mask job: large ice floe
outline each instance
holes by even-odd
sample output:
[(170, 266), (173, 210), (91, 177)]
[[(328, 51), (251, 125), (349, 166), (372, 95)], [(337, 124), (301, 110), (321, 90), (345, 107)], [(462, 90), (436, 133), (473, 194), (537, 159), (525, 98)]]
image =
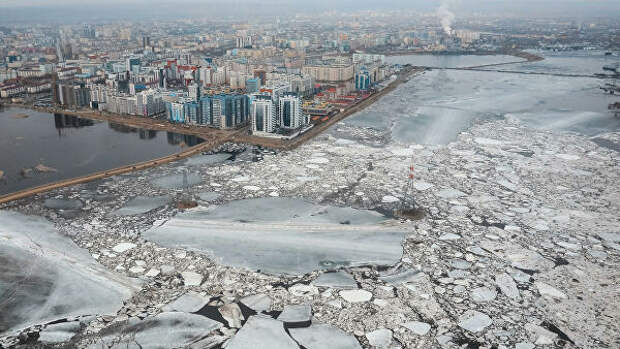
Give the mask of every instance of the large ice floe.
[(37, 324), (42, 324), (70, 317), (99, 314), (114, 314), (131, 295), (136, 288), (131, 280), (108, 271), (94, 260), (87, 251), (80, 248), (69, 239), (58, 234), (51, 223), (40, 217), (25, 216), (19, 213), (7, 211), (0, 211), (0, 336)]
[(202, 339), (215, 330), (223, 326), (222, 324), (203, 316), (179, 312), (164, 312), (155, 316), (144, 319), (132, 318), (126, 322), (103, 331), (87, 348), (89, 349), (110, 348), (119, 349), (123, 348), (162, 349), (185, 347)]
[(235, 201), (219, 207), (191, 211), (179, 215), (167, 222), (144, 233), (145, 238), (167, 247), (192, 249), (206, 253), (228, 265), (262, 271), (275, 274), (301, 274), (321, 269), (327, 269), (343, 266), (370, 264), (393, 265), (403, 256), (401, 244), (406, 232), (394, 224), (388, 224), (385, 216), (373, 211), (317, 205), (302, 200), (286, 198), (262, 198), (258, 199)]
[(157, 208), (165, 205), (171, 202), (172, 198), (166, 194), (162, 196), (151, 197), (139, 196), (134, 198), (127, 202), (124, 206), (117, 210), (111, 213), (114, 215), (121, 216), (129, 216), (141, 214), (146, 213)]

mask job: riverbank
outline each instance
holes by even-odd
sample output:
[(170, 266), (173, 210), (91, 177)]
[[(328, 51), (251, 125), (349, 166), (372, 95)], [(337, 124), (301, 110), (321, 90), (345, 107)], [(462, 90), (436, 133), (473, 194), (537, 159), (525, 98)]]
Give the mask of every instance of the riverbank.
[(431, 52), (411, 50), (409, 51), (395, 51), (383, 54), (386, 56), (395, 56), (418, 55), (436, 55), (451, 56), (464, 55), (483, 56), (506, 55), (524, 59), (528, 62), (535, 62), (544, 60), (544, 57), (539, 56), (534, 54), (523, 51), (516, 50), (504, 51), (485, 51), (465, 52), (455, 51)]
[(139, 117), (135, 116), (126, 116), (90, 111), (71, 111), (55, 108), (38, 108), (33, 106), (17, 104), (10, 104), (6, 106), (13, 107), (27, 108), (37, 111), (69, 115), (87, 119), (116, 123), (131, 127), (171, 132), (196, 136), (203, 138), (205, 142), (179, 153), (156, 159), (128, 165), (87, 175), (51, 183), (0, 196), (0, 204), (29, 197), (38, 194), (65, 187), (89, 182), (113, 176), (141, 170), (189, 157), (204, 152), (209, 151), (227, 142), (249, 144), (279, 150), (292, 150), (307, 142), (325, 131), (333, 125), (373, 104), (383, 96), (389, 93), (408, 80), (411, 75), (422, 70), (406, 66), (399, 74), (396, 80), (392, 81), (387, 87), (339, 113), (325, 122), (317, 125), (307, 132), (293, 139), (284, 141), (248, 135), (247, 132), (248, 126), (235, 130), (222, 130), (204, 127), (174, 124), (165, 120)]
[(211, 140), (189, 148), (179, 153), (163, 157), (156, 159), (102, 171), (87, 175), (47, 184), (33, 188), (27, 189), (1, 196), (0, 197), (0, 205), (12, 201), (22, 199), (35, 195), (61, 188), (90, 182), (109, 177), (146, 169), (175, 161), (193, 156), (203, 152), (209, 151), (226, 142), (226, 138)]
[(335, 124), (356, 113), (363, 110), (376, 102), (381, 98), (394, 90), (403, 83), (407, 82), (414, 74), (422, 72), (425, 69), (418, 69), (411, 67), (405, 67), (394, 81), (390, 83), (387, 87), (339, 113), (332, 117), (327, 121), (316, 125), (309, 131), (293, 139), (285, 141), (270, 139), (249, 135), (244, 135), (236, 137), (236, 141), (257, 145), (274, 149), (291, 150), (296, 148), (314, 138), (328, 129)]

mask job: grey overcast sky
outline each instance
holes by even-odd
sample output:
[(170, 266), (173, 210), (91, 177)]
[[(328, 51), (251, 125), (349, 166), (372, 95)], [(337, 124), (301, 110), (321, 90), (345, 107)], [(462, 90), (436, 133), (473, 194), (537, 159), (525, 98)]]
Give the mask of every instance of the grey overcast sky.
[(244, 19), (250, 16), (279, 16), (292, 13), (307, 12), (321, 12), (330, 10), (346, 12), (374, 9), (407, 9), (428, 12), (434, 11), (443, 3), (447, 3), (457, 17), (471, 13), (516, 16), (559, 17), (603, 17), (620, 18), (620, 0), (0, 0), (0, 22), (22, 19), (31, 21), (46, 20), (62, 21), (113, 18), (121, 19), (162, 18), (174, 19), (185, 16), (198, 17), (206, 17), (219, 15)]

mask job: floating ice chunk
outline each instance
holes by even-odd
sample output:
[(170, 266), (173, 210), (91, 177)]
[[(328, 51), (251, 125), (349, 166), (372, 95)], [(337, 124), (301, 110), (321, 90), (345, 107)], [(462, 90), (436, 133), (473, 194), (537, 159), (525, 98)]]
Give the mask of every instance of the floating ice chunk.
[(563, 299), (567, 298), (566, 294), (554, 287), (542, 282), (535, 282), (535, 284), (539, 292), (542, 296), (549, 296), (553, 298)]
[(466, 194), (458, 190), (451, 188), (447, 189), (445, 189), (440, 191), (437, 195), (438, 196), (444, 199), (453, 199), (461, 197), (466, 196)]
[(4, 210), (0, 212), (0, 286), (2, 295), (14, 295), (0, 300), (0, 337), (37, 324), (49, 323), (56, 320), (92, 314), (115, 314), (138, 287), (130, 280), (109, 271), (94, 260), (88, 251), (80, 248), (68, 238), (59, 234), (50, 222), (40, 217), (28, 216)]
[(146, 277), (153, 278), (159, 275), (160, 273), (159, 269), (155, 268), (151, 268), (145, 275)]
[(478, 137), (474, 139), (475, 142), (481, 145), (497, 146), (502, 145), (505, 143), (503, 142), (498, 140), (480, 137)]
[(343, 271), (333, 272), (321, 274), (313, 283), (315, 286), (345, 289), (357, 289), (358, 287), (356, 282), (353, 277), (349, 274)]
[(270, 195), (268, 196), (273, 197), (278, 197), (280, 196), (278, 192), (275, 191), (268, 194)]
[(382, 201), (384, 203), (391, 203), (400, 202), (400, 199), (397, 198), (393, 196), (389, 195), (385, 196), (383, 196)]
[(96, 349), (113, 345), (117, 348), (175, 348), (184, 347), (192, 343), (197, 341), (211, 332), (222, 327), (221, 323), (200, 315), (189, 314), (180, 312), (164, 312), (153, 317), (149, 317), (142, 320), (135, 318), (131, 318), (122, 326), (118, 326), (114, 327), (114, 331), (102, 335), (99, 341), (89, 346), (88, 349)]
[(298, 182), (306, 183), (304, 182), (311, 182), (316, 181), (320, 179), (320, 177), (312, 176), (300, 176), (296, 177), (296, 179)]
[(140, 274), (144, 273), (145, 270), (146, 269), (140, 266), (134, 266), (128, 269), (131, 274)]
[(483, 330), (487, 327), (492, 324), (491, 318), (487, 315), (483, 313), (473, 310), (469, 310), (459, 317), (459, 321), (458, 325), (462, 328), (471, 332), (475, 333), (479, 332)]
[(515, 282), (511, 276), (505, 273), (496, 275), (495, 280), (496, 284), (500, 289), (503, 294), (512, 299), (519, 299), (520, 295), (519, 291)]
[(286, 333), (282, 322), (264, 317), (256, 316), (252, 316), (232, 339), (227, 344), (226, 349), (246, 349), (250, 348), (255, 349), (298, 349), (299, 347), (293, 339)]
[(206, 297), (199, 294), (195, 292), (188, 292), (175, 300), (162, 307), (162, 311), (167, 312), (180, 312), (191, 313), (196, 312), (203, 308), (209, 301), (211, 297)]
[(227, 321), (229, 327), (234, 328), (241, 328), (243, 319), (244, 321), (245, 319), (239, 306), (235, 303), (230, 303), (222, 306), (218, 308), (218, 311), (222, 317)]
[(530, 339), (534, 340), (536, 345), (549, 345), (553, 344), (558, 335), (557, 334), (546, 329), (533, 323), (529, 323), (524, 326), (530, 337)]
[(366, 338), (371, 346), (379, 348), (388, 348), (392, 342), (392, 331), (388, 329), (382, 328), (366, 334)]
[(531, 343), (527, 342), (521, 342), (515, 344), (515, 349), (534, 349), (535, 347), (535, 345)]
[(314, 157), (309, 159), (306, 161), (312, 164), (325, 164), (329, 163), (329, 159), (322, 157)]
[(526, 249), (513, 249), (506, 252), (506, 257), (511, 263), (513, 267), (523, 270), (536, 271), (541, 270), (545, 270), (553, 267), (554, 263), (548, 260), (543, 257), (538, 253), (534, 251)]
[(257, 191), (261, 190), (261, 188), (257, 186), (253, 186), (249, 185), (251, 186), (244, 186), (243, 189), (247, 191)]
[(461, 236), (457, 234), (451, 233), (445, 233), (439, 237), (439, 240), (444, 241), (452, 241), (461, 239)]
[(239, 183), (245, 182), (249, 182), (250, 181), (250, 177), (246, 176), (239, 176), (232, 179), (231, 180), (231, 181)]
[(292, 286), (287, 290), (293, 295), (299, 297), (311, 297), (319, 294), (319, 292), (318, 288), (312, 285), (296, 284)]
[(187, 286), (199, 286), (202, 282), (203, 276), (199, 274), (194, 272), (186, 271), (187, 272), (182, 272), (181, 275), (183, 277), (184, 283)]
[(83, 204), (80, 200), (70, 199), (58, 199), (53, 198), (49, 199), (45, 199), (44, 206), (47, 208), (59, 210), (77, 210), (82, 208)]
[(451, 264), (451, 266), (457, 269), (464, 269), (462, 270), (468, 269), (471, 267), (471, 263), (465, 260), (461, 259), (453, 259), (450, 264)]
[(399, 286), (405, 283), (415, 281), (419, 278), (426, 276), (417, 270), (411, 269), (398, 268), (398, 269), (394, 271), (390, 271), (390, 272), (380, 276), (379, 279), (385, 282), (389, 285), (394, 286)]
[(476, 288), (471, 291), (471, 297), (474, 302), (479, 303), (492, 301), (496, 298), (497, 294), (496, 290), (485, 287), (478, 287), (480, 288)]
[(218, 199), (222, 196), (220, 193), (216, 192), (209, 191), (207, 192), (203, 192), (198, 194), (198, 195), (201, 200), (209, 202), (210, 201), (214, 201)]
[(575, 161), (580, 159), (580, 156), (571, 154), (557, 154), (556, 156), (561, 159), (568, 161)]
[(277, 319), (281, 321), (290, 326), (302, 326), (306, 327), (310, 325), (310, 322), (312, 318), (312, 310), (310, 304), (301, 304), (299, 305), (288, 305), (284, 306), (283, 312), (279, 315)]
[(167, 195), (150, 197), (142, 196), (138, 196), (134, 198), (129, 201), (121, 208), (112, 212), (111, 215), (124, 216), (128, 216), (142, 214), (149, 212), (155, 209), (166, 205), (172, 201), (171, 197)]
[(433, 284), (428, 276), (422, 272), (418, 272), (415, 278), (411, 278), (405, 285), (408, 291), (408, 305), (414, 309), (417, 313), (421, 314), (426, 318), (438, 320), (444, 317), (445, 313), (434, 297)]
[(415, 181), (414, 184), (414, 188), (419, 191), (425, 191), (433, 187), (434, 187), (434, 185), (430, 183), (418, 181)]
[(334, 349), (361, 349), (361, 346), (354, 336), (350, 335), (338, 328), (330, 325), (322, 324), (314, 324), (306, 328), (294, 328), (289, 330), (291, 335), (299, 344), (308, 349), (323, 349), (327, 348)]
[(426, 335), (430, 330), (431, 329), (431, 325), (427, 323), (416, 321), (410, 321), (412, 322), (403, 323), (405, 324), (401, 325), (410, 330), (417, 335), (422, 336)]
[(39, 333), (39, 341), (43, 343), (50, 344), (60, 343), (65, 342), (69, 340), (77, 334), (81, 329), (81, 325), (79, 321), (74, 321), (72, 322), (65, 322), (46, 326), (44, 330)]
[(185, 165), (190, 166), (207, 165), (211, 165), (221, 163), (231, 158), (231, 155), (226, 153), (217, 153), (219, 154), (205, 155), (200, 155), (189, 158), (185, 163)]
[(196, 185), (202, 182), (201, 176), (195, 173), (186, 174), (175, 174), (162, 177), (156, 179), (152, 181), (152, 184), (165, 189), (172, 189), (183, 188), (185, 185), (192, 186)]
[(563, 241), (560, 241), (556, 242), (557, 245), (566, 249), (575, 251), (580, 249), (580, 245)]
[(372, 298), (372, 293), (365, 290), (343, 290), (345, 291), (340, 291), (340, 296), (346, 301), (352, 303), (356, 303), (367, 302), (371, 300)]
[(136, 247), (137, 245), (133, 243), (125, 242), (115, 245), (112, 249), (113, 251), (117, 253), (123, 253), (128, 251)]
[(605, 241), (612, 242), (620, 242), (620, 233), (618, 232), (603, 232), (597, 234), (599, 237)]
[(257, 295), (248, 296), (241, 299), (240, 301), (242, 304), (258, 313), (261, 312), (270, 310), (272, 302), (271, 298), (265, 294), (255, 294)]
[(496, 183), (502, 187), (511, 191), (516, 191), (518, 190), (518, 186), (515, 184), (506, 180), (498, 180)]
[(346, 139), (337, 139), (335, 142), (336, 145), (351, 145), (356, 143), (355, 141)]

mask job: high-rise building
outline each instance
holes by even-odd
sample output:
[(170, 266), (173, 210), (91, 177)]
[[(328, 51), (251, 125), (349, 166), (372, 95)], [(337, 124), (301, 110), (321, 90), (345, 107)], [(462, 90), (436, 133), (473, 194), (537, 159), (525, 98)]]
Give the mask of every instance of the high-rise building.
[(201, 93), (200, 86), (197, 84), (195, 83), (189, 86), (188, 85), (189, 96), (192, 100), (197, 101), (200, 99)]
[(150, 46), (150, 37), (148, 36), (143, 36), (142, 38), (142, 42), (143, 48), (146, 48)]
[(258, 92), (261, 87), (261, 82), (259, 78), (251, 78), (246, 81), (246, 89), (247, 93), (253, 93)]
[(126, 70), (132, 72), (134, 72), (137, 67), (138, 71), (141, 65), (141, 61), (140, 58), (135, 57), (131, 57), (126, 59)]
[(336, 61), (332, 62), (325, 62), (310, 64), (303, 67), (303, 72), (304, 76), (311, 76), (314, 80), (329, 83), (339, 83), (352, 80), (354, 76), (354, 64), (347, 62)]
[(267, 77), (267, 73), (263, 70), (255, 70), (254, 73), (254, 77), (260, 78), (261, 82), (261, 85), (265, 85), (266, 83)]
[(356, 90), (359, 90), (364, 91), (368, 90), (371, 84), (371, 77), (369, 71), (365, 69), (360, 69), (355, 75), (355, 86)]
[(250, 116), (251, 116), (252, 132), (265, 132), (269, 133), (273, 132), (275, 128), (276, 108), (270, 96), (262, 95), (256, 95), (254, 101), (252, 102)]
[(59, 83), (56, 88), (58, 101), (58, 104), (62, 105), (66, 107), (73, 108), (86, 107), (90, 105), (90, 90), (83, 84), (63, 83)]
[(286, 94), (279, 98), (279, 126), (284, 129), (297, 129), (303, 125), (303, 117), (301, 105), (301, 99), (297, 95), (293, 94)]

